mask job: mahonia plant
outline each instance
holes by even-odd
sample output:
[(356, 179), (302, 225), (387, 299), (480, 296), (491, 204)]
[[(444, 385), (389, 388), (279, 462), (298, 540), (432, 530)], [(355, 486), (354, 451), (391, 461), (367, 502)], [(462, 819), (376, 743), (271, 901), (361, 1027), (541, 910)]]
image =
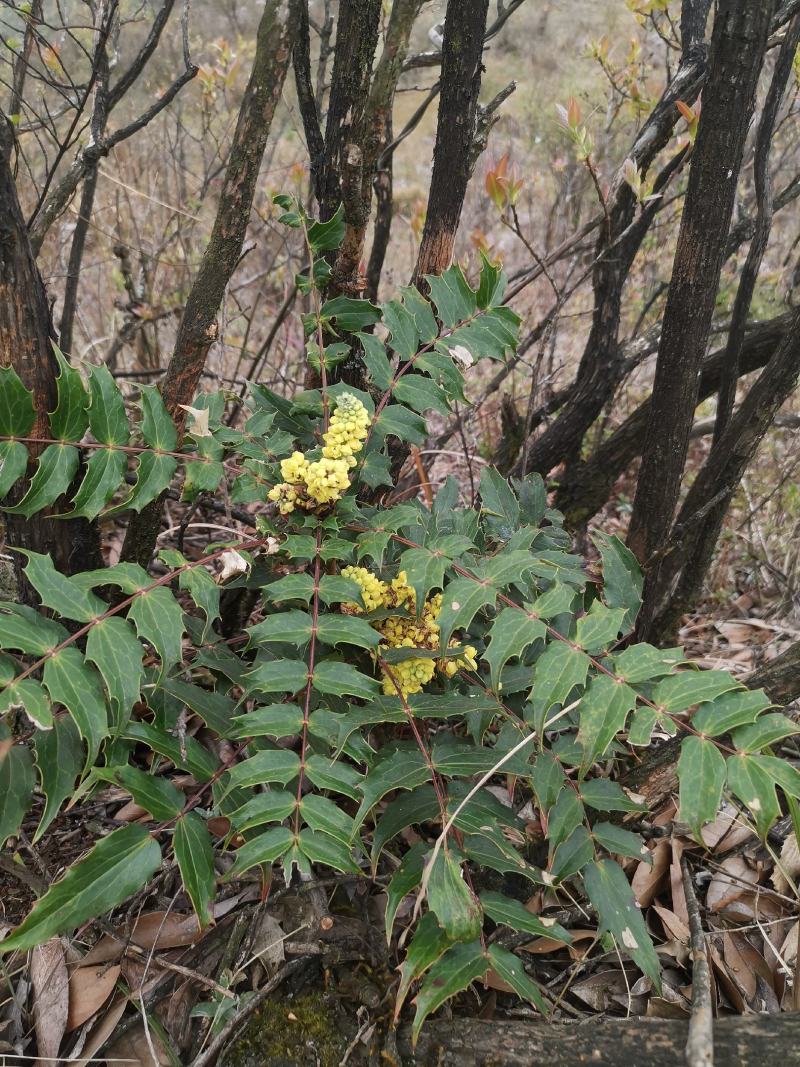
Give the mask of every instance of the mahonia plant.
[[(464, 398), (463, 368), (483, 359), (504, 360), (515, 350), (519, 319), (503, 302), (505, 276), (485, 258), (474, 288), (458, 265), (426, 280), (429, 299), (410, 287), (385, 304), (322, 295), (330, 272), (325, 256), (343, 239), (342, 215), (316, 223), (293, 200), (278, 197), (282, 223), (301, 232), (310, 262), (297, 283), (313, 309), (303, 316), (309, 358), (323, 384), (287, 399), (253, 382), (242, 428), (226, 426), (224, 393), (198, 395), (184, 443), (154, 387), (139, 386), (133, 427), (118, 385), (103, 366), (86, 367), (87, 380), (58, 353), (57, 401), (46, 441), (32, 439), (34, 401), (12, 369), (0, 368), (0, 499), (25, 478), (31, 445), (41, 450), (29, 486), (5, 512), (33, 517), (71, 493), (65, 516), (104, 517), (142, 510), (180, 475), (184, 500), (218, 492), (251, 518), (251, 535), (213, 545), (198, 559), (165, 548), (157, 577), (132, 562), (65, 576), (46, 555), (25, 551), (25, 574), (42, 601), (38, 609), (11, 602), (0, 604), (0, 843), (27, 827), (40, 841), (64, 805), (112, 784), (128, 793), (150, 819), (117, 827), (67, 870), (0, 945), (0, 953), (25, 950), (123, 904), (173, 857), (200, 923), (211, 923), (220, 882), (268, 878), (276, 866), (287, 881), (319, 867), (366, 878), (387, 871), (385, 935), (406, 927), (396, 1011), (416, 986), (414, 1035), (430, 1013), (490, 970), (520, 996), (547, 1013), (548, 999), (519, 958), (490, 932), (500, 927), (569, 944), (572, 935), (546, 914), (551, 905), (578, 898), (595, 909), (600, 934), (659, 987), (659, 959), (620, 862), (650, 856), (636, 825), (645, 807), (616, 780), (626, 756), (681, 729), (680, 816), (698, 839), (726, 793), (762, 838), (782, 811), (800, 797), (800, 773), (770, 748), (799, 727), (723, 670), (698, 670), (677, 650), (630, 642), (643, 584), (635, 559), (616, 537), (597, 536), (598, 561), (590, 567), (575, 553), (538, 475), (509, 482), (488, 466), (481, 475), (479, 503), (465, 507), (457, 481), (448, 478), (429, 509), (420, 502), (382, 503), (379, 491), (392, 487), (388, 448), (425, 442), (429, 411), (444, 414)], [(256, 593), (242, 642), (222, 637), (219, 574), (232, 586)], [(333, 369), (356, 353), (366, 366), (367, 390), (328, 381)], [(540, 915), (525, 908), (526, 885), (545, 891)]]

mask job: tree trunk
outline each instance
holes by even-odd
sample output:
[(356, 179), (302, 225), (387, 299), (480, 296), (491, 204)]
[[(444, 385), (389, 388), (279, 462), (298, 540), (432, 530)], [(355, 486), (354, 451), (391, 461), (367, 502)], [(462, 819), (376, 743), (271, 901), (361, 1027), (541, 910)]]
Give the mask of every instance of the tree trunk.
[[(255, 59), (240, 109), (213, 229), (197, 276), (188, 297), (179, 328), (174, 350), (161, 386), (165, 406), (181, 430), (186, 419), (180, 405), (190, 403), (194, 396), (210, 347), (217, 339), (217, 315), (228, 284), (241, 255), (266, 142), (289, 64), (296, 24), (289, 14), (288, 0), (267, 0), (258, 29)], [(160, 522), (162, 505), (160, 499), (131, 518), (121, 558), (147, 565), (154, 546)]]
[[(14, 147), (13, 127), (0, 112), (0, 366), (12, 366), (32, 394), (37, 417), (30, 436), (47, 438), (49, 434), (48, 412), (55, 409), (57, 365), (52, 346), (53, 329), (45, 288), (33, 256), (15, 186), (11, 164)], [(51, 554), (56, 567), (66, 574), (100, 565), (96, 534), (85, 520), (49, 521), (47, 516), (65, 510), (57, 505), (30, 521), (19, 515), (5, 515), (5, 538), (9, 546)], [(22, 556), (13, 554), (20, 598), (29, 602), (39, 602), (22, 574)], [(30, 446), (31, 474), (41, 448)], [(8, 498), (15, 504), (23, 494), (22, 488), (15, 488)]]
[(444, 28), (441, 68), (441, 86), (433, 167), (425, 224), (413, 281), (419, 287), (425, 274), (440, 274), (450, 265), (464, 200), (474, 161), (473, 151), (482, 69), (482, 53), (489, 0), (448, 0)]
[[(564, 513), (568, 527), (577, 528), (585, 524), (607, 501), (617, 480), (641, 454), (651, 417), (651, 400), (647, 399), (592, 454), (585, 462), (573, 466), (561, 482), (556, 495), (556, 506)], [(788, 313), (754, 326), (747, 334), (742, 348), (739, 367), (740, 374), (747, 374), (764, 367), (787, 335), (793, 316)], [(726, 357), (726, 349), (719, 349), (704, 360), (699, 380), (697, 403), (717, 393)]]
[[(768, 0), (754, 4), (747, 0), (720, 0), (715, 18), (709, 79), (706, 87), (665, 312), (654, 383), (650, 418), (628, 542), (646, 568), (650, 558), (663, 544), (671, 524), (678, 497), (697, 396), (698, 373), (707, 343), (735, 198), (737, 181), (775, 2)], [(651, 608), (646, 595), (641, 625), (646, 634)]]

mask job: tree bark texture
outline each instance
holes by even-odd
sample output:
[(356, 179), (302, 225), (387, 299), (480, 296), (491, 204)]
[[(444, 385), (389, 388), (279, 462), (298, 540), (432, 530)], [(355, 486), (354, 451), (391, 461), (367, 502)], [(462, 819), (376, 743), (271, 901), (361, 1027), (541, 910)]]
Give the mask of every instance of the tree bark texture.
[[(530, 445), (525, 454), (525, 470), (516, 470), (517, 475), (537, 471), (545, 475), (561, 462), (573, 460), (579, 451), (584, 435), (612, 399), (624, 371), (619, 339), (624, 286), (637, 254), (661, 205), (658, 200), (645, 207), (637, 219), (637, 202), (632, 190), (619, 178), (605, 207), (606, 219), (600, 228), (592, 279), (594, 303), (592, 325), (579, 366), (570, 400), (550, 426)], [(643, 127), (629, 154), (643, 177), (660, 151), (668, 144), (680, 115), (676, 105), (678, 99), (690, 105), (697, 99), (707, 74), (706, 52), (703, 41), (710, 0), (697, 0), (684, 6), (693, 14), (684, 35), (685, 46), (679, 68)], [(654, 185), (654, 192), (662, 194), (684, 162), (685, 154), (679, 153), (665, 166)]]
[[(586, 460), (571, 467), (557, 489), (556, 505), (565, 515), (567, 523), (572, 529), (582, 526), (607, 502), (616, 481), (642, 453), (651, 418), (652, 400), (648, 398)], [(741, 352), (739, 370), (742, 375), (764, 368), (788, 333), (793, 317), (788, 313), (754, 326), (747, 334)], [(723, 348), (711, 354), (703, 362), (698, 384), (697, 403), (717, 393), (725, 363), (727, 350)]]
[(474, 160), (473, 151), (482, 69), (482, 53), (489, 0), (448, 0), (444, 29), (441, 66), (441, 86), (432, 175), (423, 235), (414, 274), (414, 283), (419, 286), (425, 274), (440, 274), (448, 267), (452, 259), (456, 235)]
[[(49, 412), (55, 409), (57, 365), (52, 345), (53, 331), (45, 287), (35, 262), (17, 195), (12, 169), (14, 138), (12, 126), (0, 112), (0, 366), (13, 367), (24, 384), (33, 394), (36, 417), (31, 437), (49, 437)], [(57, 505), (32, 521), (16, 515), (5, 515), (5, 540), (11, 546), (51, 554), (55, 564), (64, 573), (71, 574), (77, 569), (100, 565), (96, 538), (85, 520), (49, 521), (47, 516), (65, 510)], [(15, 553), (14, 560), (21, 599), (35, 603), (35, 594), (22, 575), (22, 557)], [(41, 448), (30, 446), (31, 472)], [(9, 498), (17, 503), (23, 494), (23, 489), (15, 489)]]
[[(189, 294), (179, 328), (174, 350), (161, 385), (162, 396), (168, 410), (181, 430), (186, 419), (180, 405), (190, 403), (196, 391), (210, 347), (217, 339), (217, 315), (228, 284), (241, 255), (266, 142), (290, 60), (296, 24), (290, 17), (288, 0), (267, 0), (259, 26), (253, 66), (240, 108), (213, 229), (196, 278)], [(161, 502), (157, 501), (131, 519), (123, 548), (123, 558), (147, 565), (160, 523)]]
[[(698, 373), (708, 339), (736, 193), (737, 181), (775, 2), (768, 0), (754, 4), (747, 0), (720, 0), (715, 17), (709, 72), (665, 311), (654, 382), (650, 418), (628, 542), (646, 568), (650, 556), (663, 544), (670, 527), (678, 497), (697, 396)], [(642, 618), (647, 627), (647, 604)]]
[(659, 638), (672, 636), (682, 613), (688, 609), (709, 566), (727, 509), (735, 491), (780, 408), (794, 391), (800, 379), (800, 312), (798, 310), (785, 339), (750, 389), (689, 489), (679, 513), (672, 536), (673, 543), (654, 573), (652, 586), (653, 620), (649, 630)]
[[(483, 1021), (459, 1018), (428, 1021), (422, 1031), (416, 1049), (412, 1051), (408, 1027), (400, 1031), (398, 1043), (402, 1064), (423, 1067), (529, 1067), (546, 1063), (549, 1067), (621, 1067), (675, 1067), (683, 1062), (689, 1022), (659, 1019), (597, 1020), (562, 1025), (531, 1022)], [(714, 1031), (716, 1062), (725, 1067), (757, 1067), (771, 1063), (794, 1065), (800, 1063), (800, 1014), (785, 1014), (722, 1018), (716, 1020)]]

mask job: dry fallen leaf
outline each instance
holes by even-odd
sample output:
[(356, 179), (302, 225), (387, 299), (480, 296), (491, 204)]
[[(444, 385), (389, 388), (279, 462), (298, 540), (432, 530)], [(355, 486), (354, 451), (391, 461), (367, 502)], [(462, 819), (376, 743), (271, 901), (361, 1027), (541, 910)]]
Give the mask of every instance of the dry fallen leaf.
[(109, 1067), (170, 1067), (171, 1061), (158, 1036), (151, 1028), (148, 1034), (157, 1058), (154, 1058), (143, 1025), (139, 1024), (122, 1035), (108, 1047), (103, 1056)]
[(747, 862), (743, 856), (736, 855), (725, 858), (720, 865), (720, 870), (715, 873), (708, 887), (706, 905), (710, 911), (719, 912), (724, 911), (749, 920), (754, 916), (748, 900), (743, 898), (750, 895), (749, 890), (758, 882), (758, 873)]
[(125, 1011), (129, 1002), (126, 995), (118, 995), (92, 1029), (81, 1051), (80, 1058), (74, 1061), (74, 1067), (84, 1067), (91, 1062), (95, 1062), (94, 1055), (112, 1034)]
[[(141, 915), (131, 931), (130, 941), (145, 950), (155, 949), (161, 951), (171, 948), (184, 947), (192, 944), (202, 936), (198, 921), (194, 914), (154, 912)], [(83, 960), (83, 967), (120, 959), (128, 942), (124, 930), (119, 928), (117, 938), (105, 934), (94, 946)]]
[(69, 1032), (75, 1030), (97, 1012), (111, 995), (120, 972), (120, 965), (109, 966), (102, 964), (98, 966), (83, 966), (73, 971), (69, 981), (69, 1010), (67, 1026)]
[(34, 994), (34, 1015), (38, 1057), (35, 1067), (43, 1067), (48, 1061), (53, 1062), (57, 1057), (67, 1023), (69, 999), (68, 976), (63, 946), (59, 938), (54, 938), (44, 944), (34, 948), (31, 955), (30, 976)]
[(796, 884), (800, 875), (800, 851), (795, 833), (791, 832), (787, 837), (783, 844), (780, 855), (780, 867), (776, 866), (771, 877), (774, 888), (779, 892), (788, 895), (792, 889), (788, 879), (791, 878)]
[(645, 908), (651, 904), (668, 869), (670, 860), (670, 848), (668, 840), (660, 839), (650, 853), (652, 863), (642, 861), (638, 865), (632, 879), (632, 887), (635, 899), (641, 908)]

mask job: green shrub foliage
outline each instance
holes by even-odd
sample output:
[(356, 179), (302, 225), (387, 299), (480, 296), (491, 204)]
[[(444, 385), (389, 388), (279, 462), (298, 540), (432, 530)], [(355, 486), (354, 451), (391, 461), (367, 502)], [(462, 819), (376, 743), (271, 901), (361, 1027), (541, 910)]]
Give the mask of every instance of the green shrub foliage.
[[(479, 890), (486, 869), (579, 896), (595, 908), (601, 933), (659, 986), (659, 959), (617, 858), (647, 856), (642, 839), (618, 817), (644, 808), (614, 780), (620, 758), (662, 736), (684, 732), (680, 762), (680, 817), (698, 837), (727, 792), (763, 837), (780, 813), (778, 791), (800, 798), (800, 773), (770, 753), (770, 745), (797, 729), (762, 693), (744, 689), (725, 671), (697, 670), (676, 650), (627, 642), (640, 604), (641, 576), (631, 552), (615, 537), (597, 537), (600, 564), (590, 568), (575, 554), (538, 476), (509, 483), (488, 466), (480, 478), (480, 506), (464, 507), (456, 480), (447, 480), (429, 510), (419, 502), (375, 503), (392, 483), (387, 442), (424, 443), (427, 415), (464, 401), (463, 374), (477, 360), (504, 360), (514, 351), (519, 320), (503, 303), (505, 275), (485, 259), (475, 289), (458, 266), (428, 280), (429, 300), (410, 287), (384, 305), (321, 296), (329, 271), (324, 255), (342, 240), (342, 218), (314, 223), (295, 202), (279, 197), (283, 224), (304, 230), (311, 261), (297, 282), (315, 310), (304, 317), (309, 361), (321, 372), (323, 387), (285, 398), (253, 383), (242, 430), (224, 424), (225, 393), (198, 395), (183, 443), (155, 387), (140, 386), (132, 428), (117, 384), (104, 367), (87, 367), (86, 380), (59, 355), (58, 403), (30, 485), (10, 512), (33, 518), (79, 483), (63, 515), (92, 518), (140, 510), (178, 480), (184, 499), (224, 492), (232, 505), (252, 505), (252, 536), (211, 546), (203, 559), (189, 561), (175, 550), (161, 551), (158, 578), (130, 562), (66, 577), (45, 556), (26, 552), (26, 575), (42, 601), (39, 611), (14, 603), (0, 604), (0, 842), (8, 840), (35, 809), (40, 839), (65, 803), (112, 782), (151, 815), (150, 823), (119, 826), (69, 869), (0, 946), (0, 952), (28, 948), (123, 903), (173, 857), (201, 923), (209, 923), (219, 881), (325, 868), (369, 878), (391, 853), (385, 929), (390, 938), (403, 900), (415, 897), (397, 1004), (416, 986), (416, 1033), (427, 1015), (490, 968), (521, 996), (544, 1012), (547, 1002), (516, 956), (485, 936), (496, 924), (569, 942), (568, 930), (528, 912), (514, 896)], [(0, 499), (26, 474), (34, 413), (32, 398), (12, 369), (0, 369)], [(220, 637), (220, 566), (230, 587), (247, 587), (258, 599), (242, 640)], [(488, 787), (506, 784), (517, 802), (531, 801), (546, 835), (536, 863), (522, 822)], [(355, 346), (369, 371), (369, 394), (325, 379)], [(189, 709), (224, 746), (207, 746), (181, 728)], [(207, 827), (211, 815), (229, 819), (227, 839), (214, 838)], [(409, 827), (423, 828), (409, 850), (400, 835)]]

